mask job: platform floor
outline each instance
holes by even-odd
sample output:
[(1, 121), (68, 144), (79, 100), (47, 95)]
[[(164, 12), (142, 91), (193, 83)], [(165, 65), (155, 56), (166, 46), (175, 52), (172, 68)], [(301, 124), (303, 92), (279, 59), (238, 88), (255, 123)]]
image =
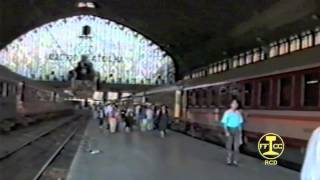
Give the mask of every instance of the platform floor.
[[(264, 165), (262, 161), (242, 154), (239, 168), (225, 165), (225, 150), (218, 146), (208, 143), (174, 132), (170, 132), (166, 138), (162, 139), (157, 132), (148, 132), (144, 133), (138, 132), (109, 134), (99, 129), (95, 121), (90, 121), (87, 128), (82, 142), (74, 159), (68, 175), (68, 180), (167, 180), (251, 180), (298, 180), (299, 175), (298, 172), (293, 171), (280, 167), (268, 167)], [(96, 154), (89, 154), (88, 149), (97, 149), (103, 152)]]

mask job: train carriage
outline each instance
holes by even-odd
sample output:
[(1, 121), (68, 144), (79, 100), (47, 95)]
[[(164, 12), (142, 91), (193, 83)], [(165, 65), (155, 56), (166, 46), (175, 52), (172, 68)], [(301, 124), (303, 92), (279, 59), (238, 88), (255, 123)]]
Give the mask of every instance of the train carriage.
[(64, 102), (64, 103), (57, 101), (57, 96), (62, 93), (57, 90), (48, 86), (45, 86), (38, 82), (27, 79), (12, 72), (5, 67), (0, 66), (0, 103), (1, 107), (0, 120), (0, 132), (7, 132), (11, 130), (20, 125), (25, 126), (38, 120), (47, 119), (51, 118), (58, 115), (61, 116), (66, 114), (64, 113), (72, 111), (73, 107), (72, 105)]
[(221, 144), (224, 140), (223, 129), (220, 122), (223, 112), (227, 109), (232, 98), (237, 98), (242, 102), (243, 110), (246, 121), (244, 130), (245, 142), (244, 150), (252, 153), (257, 154), (257, 142), (262, 135), (270, 132), (279, 134), (284, 139), (286, 149), (280, 160), (288, 164), (291, 168), (299, 169), (302, 162), (307, 142), (313, 130), (320, 125), (320, 86), (320, 64), (318, 61), (318, 53), (319, 47), (316, 47), (288, 55), (267, 60), (245, 66), (194, 80), (192, 79), (182, 81), (176, 86), (168, 87), (142, 93), (141, 95), (145, 97), (147, 101), (154, 103), (168, 104), (174, 116), (179, 120), (179, 126), (175, 126), (175, 129), (194, 136)]

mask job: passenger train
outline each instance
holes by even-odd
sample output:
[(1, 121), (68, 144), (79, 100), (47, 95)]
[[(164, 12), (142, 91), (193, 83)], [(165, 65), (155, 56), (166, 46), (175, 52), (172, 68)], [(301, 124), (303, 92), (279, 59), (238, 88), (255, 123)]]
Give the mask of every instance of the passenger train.
[(318, 54), (320, 47), (315, 47), (283, 56), (274, 58), (245, 66), (205, 77), (197, 79), (184, 80), (179, 82), (174, 86), (163, 87), (144, 92), (138, 93), (131, 99), (136, 102), (150, 102), (156, 104), (167, 104), (176, 120), (172, 129), (206, 140), (221, 144), (224, 142), (224, 136), (223, 129), (220, 122), (222, 114), (228, 107), (232, 98), (236, 98), (241, 101), (245, 118), (244, 135), (245, 145), (241, 148), (246, 152), (258, 155), (257, 143), (260, 137), (267, 133), (275, 133), (280, 135), (284, 139), (285, 147), (284, 152), (279, 161), (289, 167), (299, 170), (302, 163), (307, 142), (313, 130), (320, 125), (320, 58)]
[(62, 116), (70, 113), (73, 109), (72, 105), (61, 101), (64, 95), (64, 93), (53, 87), (47, 85), (43, 85), (42, 83), (37, 81), (33, 81), (16, 74), (5, 67), (0, 65), (0, 106), (0, 132), (8, 132), (20, 126), (26, 126), (37, 121), (41, 120), (45, 120), (59, 116)]

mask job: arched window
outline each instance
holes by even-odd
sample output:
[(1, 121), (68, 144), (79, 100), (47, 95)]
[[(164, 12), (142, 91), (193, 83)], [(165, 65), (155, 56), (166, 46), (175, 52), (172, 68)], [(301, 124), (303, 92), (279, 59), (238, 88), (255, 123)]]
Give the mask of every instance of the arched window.
[(239, 65), (239, 57), (238, 56), (234, 56), (232, 60), (233, 61), (232, 66), (233, 68), (237, 68)]
[(222, 71), (227, 71), (228, 69), (228, 62), (230, 61), (226, 60), (223, 60), (222, 65)]
[(315, 29), (315, 45), (319, 45), (320, 43), (320, 27), (319, 27)]
[(252, 63), (253, 59), (252, 51), (247, 51), (246, 54), (246, 64), (248, 64)]
[(218, 72), (222, 72), (222, 70), (223, 66), (222, 68), (222, 62), (218, 62), (218, 66), (217, 64), (218, 68), (217, 67), (218, 71), (217, 69)]
[(61, 19), (46, 24), (34, 29), (19, 37), (0, 51), (0, 64), (5, 66), (17, 73), (26, 77), (35, 79), (50, 80), (51, 72), (54, 72), (55, 79), (68, 79), (68, 75), (69, 71), (74, 69), (84, 56), (93, 66), (94, 71), (99, 73), (101, 79), (105, 79), (109, 82), (116, 82), (145, 83), (149, 78), (152, 85), (159, 81), (165, 83), (174, 82), (175, 69), (172, 58), (167, 55), (160, 47), (136, 32), (130, 29), (109, 20), (94, 16), (88, 15), (80, 15)]
[(213, 64), (210, 64), (209, 67), (209, 72), (208, 70), (209, 74), (213, 74)]
[(291, 36), (290, 39), (290, 52), (294, 52), (295, 51), (300, 50), (300, 40), (298, 35), (293, 35), (295, 36)]
[(271, 58), (275, 57), (279, 55), (279, 46), (277, 42), (274, 42), (270, 44), (269, 58), (270, 57)]
[(239, 56), (239, 66), (243, 66), (245, 63), (245, 54), (243, 53), (242, 52)]
[(302, 46), (301, 44), (302, 49), (309, 48), (307, 47), (312, 47), (313, 45), (313, 37), (311, 31), (307, 31), (305, 32), (304, 32), (301, 34), (302, 38)]
[(261, 60), (261, 49), (259, 48), (255, 48), (253, 51), (253, 62), (256, 62)]
[(214, 63), (213, 72), (216, 73), (218, 72), (218, 67), (217, 63)]
[(287, 54), (289, 51), (289, 42), (285, 39), (279, 41), (280, 46), (279, 51), (279, 55)]

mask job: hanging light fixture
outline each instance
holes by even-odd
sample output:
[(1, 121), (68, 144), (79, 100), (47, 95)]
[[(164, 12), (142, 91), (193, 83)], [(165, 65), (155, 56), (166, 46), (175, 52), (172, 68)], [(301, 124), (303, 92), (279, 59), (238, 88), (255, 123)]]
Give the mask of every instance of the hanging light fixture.
[(87, 2), (86, 4), (87, 8), (91, 8), (92, 9), (96, 8), (96, 4), (93, 2)]
[(78, 8), (86, 8), (86, 3), (84, 2), (78, 2), (77, 5)]
[(97, 4), (95, 2), (91, 1), (80, 1), (76, 4), (76, 8), (77, 7), (81, 9), (93, 9), (97, 8)]

